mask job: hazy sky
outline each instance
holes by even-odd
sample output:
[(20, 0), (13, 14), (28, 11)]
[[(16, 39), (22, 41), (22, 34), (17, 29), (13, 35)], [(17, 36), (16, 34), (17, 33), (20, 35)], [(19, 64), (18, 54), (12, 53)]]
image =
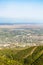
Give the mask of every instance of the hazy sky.
[(13, 23), (18, 22), (43, 22), (43, 0), (0, 0), (0, 23), (3, 22), (15, 22)]

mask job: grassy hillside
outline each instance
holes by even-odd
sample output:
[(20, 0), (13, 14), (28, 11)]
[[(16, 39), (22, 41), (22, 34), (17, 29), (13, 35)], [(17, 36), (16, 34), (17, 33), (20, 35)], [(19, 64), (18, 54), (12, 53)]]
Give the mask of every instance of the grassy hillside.
[[(39, 65), (42, 65), (43, 64), (42, 60), (43, 61), (43, 46), (38, 46), (31, 55), (24, 59), (24, 63), (25, 65), (38, 65), (39, 62)], [(40, 59), (40, 61), (38, 61)], [(35, 64), (37, 62), (37, 64)], [(41, 59), (42, 58), (42, 59)], [(42, 63), (42, 64), (41, 64)]]
[(16, 49), (1, 49), (0, 52), (0, 65), (43, 65), (43, 46), (38, 46), (36, 47), (31, 47), (20, 50)]

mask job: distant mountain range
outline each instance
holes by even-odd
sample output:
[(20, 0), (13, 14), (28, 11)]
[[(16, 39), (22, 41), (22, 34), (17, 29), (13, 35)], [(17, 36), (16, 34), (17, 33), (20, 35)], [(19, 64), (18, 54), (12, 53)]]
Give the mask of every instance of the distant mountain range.
[(22, 23), (0, 23), (0, 25), (11, 25), (22, 24), (43, 24), (43, 23), (24, 23), (20, 22)]
[(14, 25), (14, 23), (0, 23), (0, 25)]

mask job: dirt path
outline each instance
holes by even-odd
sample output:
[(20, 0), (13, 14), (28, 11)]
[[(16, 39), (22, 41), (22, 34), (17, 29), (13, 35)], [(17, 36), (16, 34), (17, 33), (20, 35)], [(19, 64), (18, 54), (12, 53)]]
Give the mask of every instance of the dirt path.
[(41, 51), (40, 51), (38, 55), (39, 55), (35, 61), (34, 62), (33, 61), (31, 65), (35, 62), (36, 62), (37, 59), (43, 54), (43, 50)]
[(33, 48), (33, 49), (30, 54), (28, 52), (28, 56), (27, 54), (24, 58), (26, 58), (30, 55), (32, 55), (35, 50), (37, 47)]
[(31, 51), (30, 55), (33, 54), (33, 53), (37, 47), (36, 47)]

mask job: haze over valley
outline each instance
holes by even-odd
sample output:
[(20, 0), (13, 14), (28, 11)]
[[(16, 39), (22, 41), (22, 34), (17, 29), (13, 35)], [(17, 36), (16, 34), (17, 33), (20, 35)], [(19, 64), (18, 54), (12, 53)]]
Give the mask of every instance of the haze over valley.
[(40, 46), (41, 45), (42, 47), (43, 43), (43, 25), (41, 24), (36, 24), (38, 25), (34, 24), (15, 24), (17, 25), (14, 24), (12, 25), (0, 25), (0, 48), (6, 47), (10, 48), (9, 47), (11, 48), (16, 47), (21, 47), (34, 46)]

